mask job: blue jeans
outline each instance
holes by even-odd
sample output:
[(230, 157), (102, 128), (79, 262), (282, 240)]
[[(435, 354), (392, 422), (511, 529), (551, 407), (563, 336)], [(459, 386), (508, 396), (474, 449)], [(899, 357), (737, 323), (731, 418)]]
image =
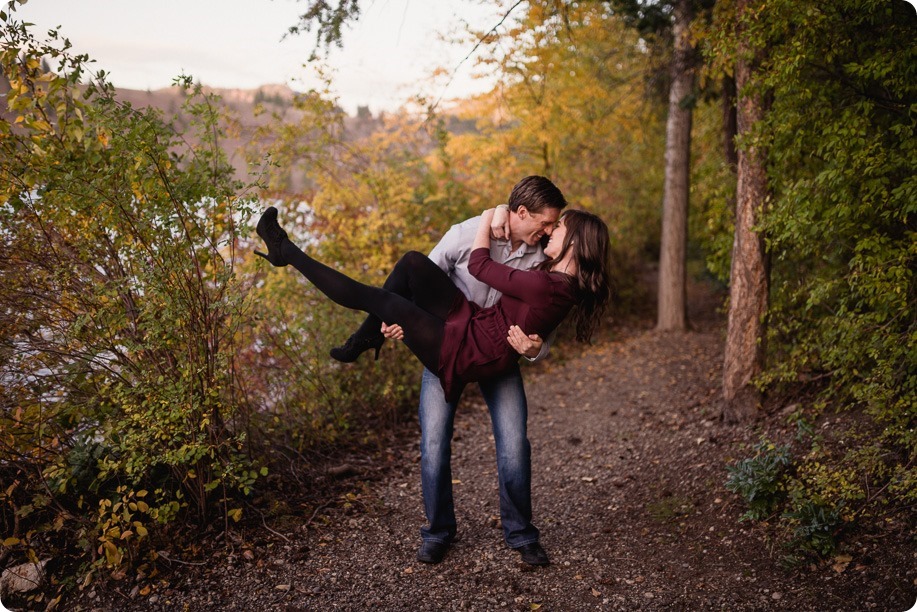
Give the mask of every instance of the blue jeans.
[[(499, 486), (501, 520), (506, 544), (513, 549), (539, 540), (539, 531), (532, 525), (531, 486), (531, 450), (526, 431), (527, 405), (521, 374), (515, 367), (509, 374), (479, 383), (490, 413), (495, 440)], [(420, 397), (419, 415), (421, 430), (421, 477), (425, 511), (428, 525), (421, 529), (422, 539), (446, 543), (450, 542), (456, 534), (456, 522), (453, 499), (451, 461), (451, 443), (456, 405), (446, 401), (440, 381), (434, 373), (424, 369)]]

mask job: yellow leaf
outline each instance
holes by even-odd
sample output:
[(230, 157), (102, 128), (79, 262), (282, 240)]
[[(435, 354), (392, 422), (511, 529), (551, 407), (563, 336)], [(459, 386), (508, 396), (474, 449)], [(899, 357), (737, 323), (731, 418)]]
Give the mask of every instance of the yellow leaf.
[(115, 545), (111, 541), (102, 542), (107, 562), (111, 565), (116, 565), (120, 564), (122, 557), (121, 553)]
[(16, 545), (20, 543), (20, 538), (10, 537), (3, 541), (3, 546), (10, 547)]
[(834, 563), (832, 566), (833, 570), (838, 573), (843, 573), (849, 564), (852, 560), (852, 556), (848, 555), (838, 555), (833, 558)]

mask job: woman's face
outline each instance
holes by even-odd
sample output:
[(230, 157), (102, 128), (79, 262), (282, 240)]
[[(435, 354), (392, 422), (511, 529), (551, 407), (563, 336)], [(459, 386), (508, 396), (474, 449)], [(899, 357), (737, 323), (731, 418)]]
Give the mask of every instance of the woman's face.
[(564, 241), (566, 233), (566, 229), (564, 219), (561, 219), (551, 233), (550, 238), (544, 249), (544, 252), (547, 257), (553, 259), (557, 258), (560, 254)]

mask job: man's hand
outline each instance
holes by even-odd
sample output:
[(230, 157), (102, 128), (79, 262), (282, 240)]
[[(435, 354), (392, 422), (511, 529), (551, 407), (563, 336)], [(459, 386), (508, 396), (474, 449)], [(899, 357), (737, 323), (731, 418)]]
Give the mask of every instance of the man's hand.
[(496, 207), (490, 225), (492, 239), (509, 239), (510, 235), (509, 209), (506, 205)]
[(543, 344), (543, 340), (537, 334), (527, 335), (523, 332), (519, 326), (514, 325), (509, 328), (507, 341), (517, 352), (529, 358), (533, 358), (537, 357)]
[(381, 327), (381, 331), (384, 337), (391, 340), (403, 340), (404, 336), (403, 330), (401, 326), (396, 324), (390, 325), (383, 323)]

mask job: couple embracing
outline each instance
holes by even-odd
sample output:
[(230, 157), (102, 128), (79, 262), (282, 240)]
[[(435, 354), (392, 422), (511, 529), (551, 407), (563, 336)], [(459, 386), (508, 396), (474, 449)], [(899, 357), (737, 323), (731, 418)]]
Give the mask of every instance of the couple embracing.
[(549, 559), (539, 541), (539, 531), (532, 523), (531, 482), (531, 451), (526, 432), (527, 402), (518, 362), (520, 355), (534, 362), (546, 356), (555, 327), (572, 311), (578, 341), (588, 341), (608, 304), (608, 229), (598, 216), (579, 210), (564, 210), (567, 203), (559, 189), (547, 178), (530, 175), (515, 185), (506, 203), (452, 227), (427, 257), (417, 252), (406, 253), (380, 288), (363, 285), (311, 258), (291, 242), (277, 221), (277, 209), (268, 208), (256, 228), (269, 250), (260, 254), (276, 266), (292, 265), (332, 300), (343, 306), (369, 313), (365, 321), (343, 346), (331, 350), (332, 358), (352, 362), (363, 352), (374, 348), (376, 357), (385, 337), (402, 340), (424, 365), (419, 410), (421, 430), (421, 480), (427, 524), (422, 529), (417, 559), (428, 564), (442, 562), (457, 532), (450, 465), (454, 415), (464, 385), (477, 382), (490, 412), (496, 448), (501, 518), (505, 541), (529, 565), (548, 565)]

